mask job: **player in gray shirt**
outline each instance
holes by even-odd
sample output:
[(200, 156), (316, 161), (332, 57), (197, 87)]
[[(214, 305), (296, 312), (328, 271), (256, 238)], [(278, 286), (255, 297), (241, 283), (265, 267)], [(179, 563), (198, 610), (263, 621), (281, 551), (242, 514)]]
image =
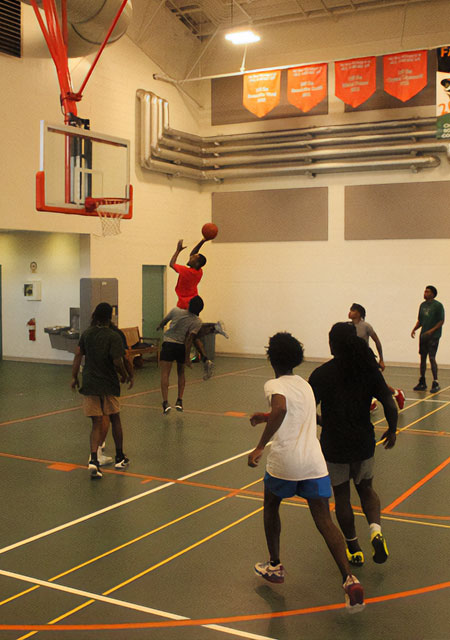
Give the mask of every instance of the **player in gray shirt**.
[[(356, 329), (357, 336), (365, 340), (368, 345), (371, 337), (375, 343), (379, 358), (378, 366), (383, 372), (385, 368), (381, 343), (371, 324), (365, 321), (366, 311), (362, 305), (355, 303), (353, 303), (350, 309), (348, 316), (354, 325)], [(395, 389), (388, 385), (388, 386), (396, 400), (400, 410), (404, 407), (405, 395), (401, 389)], [(374, 399), (371, 407), (371, 411), (376, 408), (376, 400)]]
[(212, 376), (213, 363), (207, 357), (202, 342), (196, 337), (203, 324), (198, 315), (204, 307), (202, 297), (196, 296), (191, 299), (187, 310), (175, 307), (164, 317), (156, 329), (161, 329), (170, 321), (170, 327), (164, 334), (160, 357), (161, 379), (161, 385), (163, 413), (167, 414), (171, 409), (168, 400), (169, 379), (173, 361), (177, 362), (178, 388), (178, 395), (175, 407), (178, 411), (183, 411), (183, 396), (185, 385), (185, 365), (190, 366), (190, 351), (193, 341), (201, 355), (205, 370), (204, 380)]

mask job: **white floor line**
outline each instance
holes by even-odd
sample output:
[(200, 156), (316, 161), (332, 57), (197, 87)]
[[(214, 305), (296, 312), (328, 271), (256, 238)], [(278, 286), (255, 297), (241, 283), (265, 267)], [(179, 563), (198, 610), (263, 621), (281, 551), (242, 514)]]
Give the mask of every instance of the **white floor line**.
[[(434, 403), (447, 403), (450, 398), (449, 396), (439, 396), (442, 397), (447, 397), (447, 400), (436, 399), (430, 398), (421, 400), (423, 401), (421, 402)], [(414, 402), (418, 400), (418, 398), (412, 398), (406, 397), (405, 400), (409, 401)]]
[[(173, 620), (188, 620), (191, 618), (152, 608), (94, 593), (54, 583), (0, 569), (0, 575), (33, 584), (93, 600), (116, 606), (150, 614)], [(214, 624), (209, 625), (198, 625), (210, 629), (252, 640), (275, 640), (266, 636), (259, 635), (237, 630)], [(57, 627), (58, 625), (51, 625)]]
[[(0, 555), (53, 534), (71, 527), (118, 508), (130, 503), (141, 499), (147, 496), (172, 486), (176, 484), (175, 480), (153, 488), (145, 492), (141, 493), (119, 502), (53, 528), (30, 537), (7, 546), (0, 549)], [(228, 463), (247, 455), (254, 449), (250, 449), (236, 455), (199, 470), (193, 472), (177, 479), (179, 481), (186, 480)]]

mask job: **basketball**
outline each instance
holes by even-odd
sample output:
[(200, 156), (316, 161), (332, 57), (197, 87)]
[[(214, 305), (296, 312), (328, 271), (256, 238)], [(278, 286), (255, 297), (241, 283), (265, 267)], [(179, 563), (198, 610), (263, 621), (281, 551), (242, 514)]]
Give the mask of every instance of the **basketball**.
[(205, 223), (202, 228), (202, 234), (206, 241), (207, 240), (211, 240), (215, 238), (217, 236), (218, 232), (218, 227), (213, 223)]

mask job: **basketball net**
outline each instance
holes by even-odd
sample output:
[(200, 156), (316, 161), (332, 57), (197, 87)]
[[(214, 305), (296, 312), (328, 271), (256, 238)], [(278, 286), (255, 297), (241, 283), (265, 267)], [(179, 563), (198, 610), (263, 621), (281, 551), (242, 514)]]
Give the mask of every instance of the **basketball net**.
[(97, 210), (97, 214), (100, 219), (101, 223), (101, 236), (105, 237), (117, 235), (121, 233), (120, 226), (120, 222), (125, 214), (121, 213), (104, 212), (104, 211)]

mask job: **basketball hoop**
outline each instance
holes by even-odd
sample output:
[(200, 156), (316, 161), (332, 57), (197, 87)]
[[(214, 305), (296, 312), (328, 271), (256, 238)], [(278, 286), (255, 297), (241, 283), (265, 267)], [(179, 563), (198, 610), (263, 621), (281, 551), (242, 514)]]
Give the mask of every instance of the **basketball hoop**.
[(120, 222), (124, 215), (123, 213), (116, 213), (101, 211), (97, 211), (99, 219), (100, 217), (102, 232), (102, 236), (104, 237), (117, 235), (121, 233), (120, 226)]
[(96, 212), (101, 221), (102, 235), (104, 237), (117, 235), (121, 233), (120, 228), (120, 221), (125, 216), (125, 212), (120, 212), (106, 211), (98, 209), (99, 206), (110, 205), (121, 205), (129, 202), (129, 198), (99, 198), (87, 197), (85, 200), (85, 210), (90, 213)]

